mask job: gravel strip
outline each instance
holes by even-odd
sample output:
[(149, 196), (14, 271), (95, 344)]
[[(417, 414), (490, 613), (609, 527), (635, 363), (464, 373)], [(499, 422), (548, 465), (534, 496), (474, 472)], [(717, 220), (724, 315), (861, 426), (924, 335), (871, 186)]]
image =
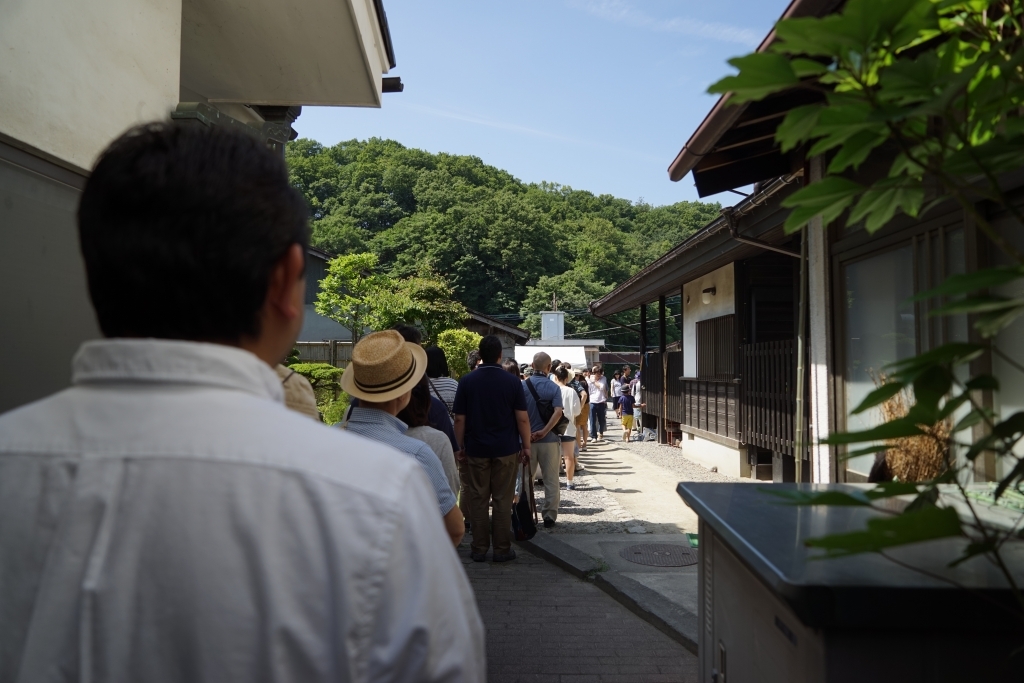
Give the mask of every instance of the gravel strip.
[(734, 478), (726, 475), (711, 471), (702, 465), (687, 459), (679, 448), (660, 445), (652, 441), (647, 442), (632, 442), (620, 444), (620, 446), (656, 465), (671, 471), (677, 476), (679, 481), (716, 482), (728, 483), (749, 482), (749, 479)]
[[(545, 529), (539, 524), (539, 531), (556, 534), (578, 534), (627, 533), (628, 521), (622, 518), (621, 508), (608, 492), (589, 474), (584, 470), (576, 472), (574, 478), (575, 490), (567, 490), (567, 479), (563, 475), (560, 479), (560, 503), (556, 526), (550, 529)], [(534, 486), (539, 518), (544, 499), (543, 486), (536, 484)]]

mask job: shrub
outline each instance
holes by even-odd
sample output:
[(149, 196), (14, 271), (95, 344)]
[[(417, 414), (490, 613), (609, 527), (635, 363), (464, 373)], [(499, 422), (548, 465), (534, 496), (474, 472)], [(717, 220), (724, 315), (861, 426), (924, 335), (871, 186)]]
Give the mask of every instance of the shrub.
[(303, 376), (309, 381), (313, 388), (318, 406), (324, 406), (339, 399), (341, 392), (340, 379), (344, 369), (326, 363), (297, 363), (290, 366), (290, 369)]
[(468, 372), (467, 356), (470, 351), (477, 349), (482, 337), (476, 333), (463, 329), (449, 329), (440, 333), (437, 338), (437, 346), (442, 349), (445, 355), (452, 377), (457, 379)]
[(342, 393), (339, 398), (319, 407), (325, 424), (330, 425), (336, 424), (343, 419), (345, 412), (348, 408), (350, 403), (350, 398), (348, 394)]

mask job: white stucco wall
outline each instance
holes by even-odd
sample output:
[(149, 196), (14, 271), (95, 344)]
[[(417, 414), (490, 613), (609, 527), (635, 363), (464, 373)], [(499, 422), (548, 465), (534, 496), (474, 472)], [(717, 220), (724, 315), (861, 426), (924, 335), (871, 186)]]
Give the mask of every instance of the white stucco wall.
[[(682, 297), (683, 313), (683, 337), (684, 371), (686, 377), (697, 377), (696, 339), (696, 322), (735, 313), (735, 287), (734, 264), (731, 263), (696, 280), (684, 284)], [(713, 286), (717, 290), (709, 304), (702, 304), (702, 291)]]
[(685, 432), (680, 443), (683, 455), (687, 458), (708, 468), (717, 467), (718, 473), (737, 478), (749, 476), (749, 468), (746, 464), (746, 450), (728, 447), (694, 435), (692, 439)]
[(0, 19), (0, 132), (84, 169), (89, 169), (103, 146), (136, 122), (165, 118), (178, 102), (179, 86), (181, 0), (23, 0), (5, 4)]

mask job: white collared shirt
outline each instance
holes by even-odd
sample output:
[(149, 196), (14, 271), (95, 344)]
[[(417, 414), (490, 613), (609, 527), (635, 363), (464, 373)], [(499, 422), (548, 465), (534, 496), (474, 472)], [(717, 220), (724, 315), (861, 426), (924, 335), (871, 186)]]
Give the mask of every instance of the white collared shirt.
[(84, 343), (73, 363), (72, 388), (0, 416), (0, 680), (25, 682), (56, 680), (159, 681), (482, 681), (485, 677), (483, 629), (465, 573), (439, 518), (435, 496), (417, 461), (386, 446), (314, 422), (283, 407), (281, 384), (273, 370), (250, 353), (225, 346), (158, 340), (109, 340)]

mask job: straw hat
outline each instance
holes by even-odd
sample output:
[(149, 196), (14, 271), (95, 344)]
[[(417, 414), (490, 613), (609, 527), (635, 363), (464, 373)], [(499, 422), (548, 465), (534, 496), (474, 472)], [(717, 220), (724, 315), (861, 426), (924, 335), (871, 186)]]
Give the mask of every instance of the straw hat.
[(377, 403), (387, 402), (402, 395), (413, 388), (423, 376), (427, 363), (426, 353), (420, 345), (405, 341), (397, 331), (389, 330), (367, 335), (353, 347), (352, 360), (341, 377), (341, 387), (345, 392), (362, 400)]

